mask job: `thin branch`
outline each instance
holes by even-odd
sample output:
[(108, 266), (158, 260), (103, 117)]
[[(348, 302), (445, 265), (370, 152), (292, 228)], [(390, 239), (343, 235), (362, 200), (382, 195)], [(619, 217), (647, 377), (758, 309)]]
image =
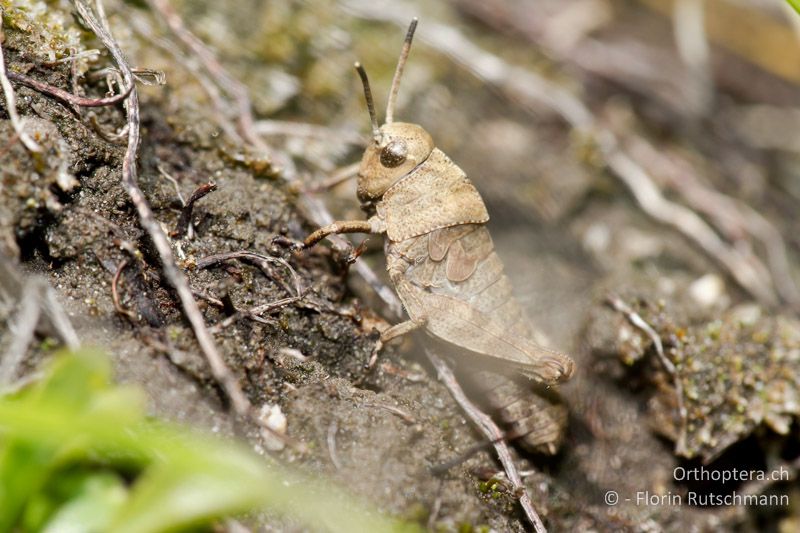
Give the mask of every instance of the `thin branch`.
[(442, 463), (430, 467), (429, 471), (434, 475), (441, 475), (447, 472), (453, 468), (465, 462), (480, 451), (486, 450), (491, 446), (501, 441), (508, 442), (509, 439), (507, 434), (504, 434), (501, 438), (495, 439), (491, 441), (483, 440), (462, 451), (455, 457)]
[(197, 187), (181, 210), (175, 233), (175, 237), (182, 238), (188, 234), (191, 239), (192, 233), (188, 231), (193, 229), (191, 219), (195, 202), (196, 202), (217, 189), (216, 183), (212, 182), (207, 182)]
[[(269, 320), (261, 317), (264, 313), (271, 312), (302, 300), (308, 292), (302, 288), (300, 277), (291, 265), (283, 259), (244, 250), (211, 255), (197, 261), (196, 268), (204, 269), (231, 259), (247, 260), (256, 263), (265, 275), (283, 287), (289, 296), (285, 298), (252, 307), (245, 311), (237, 310), (236, 314), (230, 316), (215, 326), (215, 332), (220, 328), (227, 327), (242, 316), (261, 323), (272, 324)], [(293, 290), (286, 285), (282, 279), (275, 276), (269, 268), (268, 264), (277, 264), (289, 271), (293, 282)], [(204, 294), (200, 296), (219, 307), (224, 307), (223, 300), (212, 299)]]
[[(67, 314), (61, 306), (52, 287), (42, 281), (43, 288), (40, 293), (39, 304), (43, 312), (43, 316), (36, 329), (42, 334), (54, 337), (71, 350), (75, 350), (79, 347), (80, 342)], [(0, 247), (0, 301), (21, 301), (26, 297), (23, 288), (27, 286), (23, 279), (23, 275), (15, 268), (11, 258), (6, 255)]]
[(607, 137), (604, 150), (609, 167), (614, 170), (619, 179), (626, 185), (642, 209), (653, 218), (676, 229), (686, 237), (691, 240), (724, 267), (742, 287), (759, 300), (772, 306), (778, 302), (778, 297), (768, 276), (763, 275), (761, 270), (754, 263), (759, 261), (753, 257), (747, 257), (743, 252), (728, 245), (719, 236), (698, 214), (686, 207), (666, 199), (643, 167), (636, 162), (627, 154), (616, 148), (616, 138)]
[(100, 56), (100, 51), (96, 49), (89, 49), (76, 53), (72, 48), (69, 56), (51, 61), (42, 62), (42, 66), (53, 67), (62, 63), (68, 63), (75, 64), (79, 60), (85, 57), (91, 57), (92, 60), (97, 58), (92, 56)]
[(183, 272), (178, 268), (168, 240), (137, 183), (136, 157), (140, 140), (139, 132), (140, 126), (138, 95), (133, 83), (133, 74), (118, 44), (97, 20), (89, 7), (81, 0), (73, 0), (73, 4), (86, 23), (95, 33), (111, 54), (121, 73), (126, 86), (131, 88), (126, 104), (128, 129), (128, 144), (123, 160), (122, 183), (138, 212), (141, 224), (150, 237), (160, 257), (165, 277), (175, 289), (181, 302), (185, 314), (193, 329), (199, 345), (209, 365), (213, 375), (226, 392), (236, 413), (254, 420), (259, 420), (254, 414), (252, 407), (240, 387), (236, 377), (224, 362), (208, 330)]
[(21, 294), (20, 307), (18, 312), (9, 328), (9, 332), (13, 335), (11, 343), (0, 360), (0, 391), (4, 391), (11, 385), (20, 366), (35, 335), (35, 331), (41, 314), (42, 280), (30, 279), (26, 282)]
[[(285, 268), (291, 275), (294, 286), (294, 296), (301, 297), (303, 292), (301, 281), (299, 276), (293, 267), (286, 260), (276, 257), (268, 256), (254, 252), (245, 250), (209, 255), (195, 262), (198, 269), (204, 269), (231, 259), (244, 259), (254, 262), (263, 268), (265, 264), (276, 264)], [(273, 276), (266, 271), (265, 274), (272, 278)]]
[(356, 176), (361, 163), (357, 162), (339, 169), (334, 172), (327, 178), (318, 183), (307, 188), (306, 192), (314, 193), (328, 190), (354, 178)]
[(613, 309), (622, 314), (634, 326), (646, 334), (652, 342), (660, 362), (664, 368), (673, 380), (681, 425), (675, 451), (676, 455), (685, 455), (686, 451), (685, 439), (686, 435), (685, 426), (687, 422), (688, 416), (684, 401), (683, 387), (674, 364), (665, 354), (660, 336), (641, 316), (630, 308), (622, 299), (615, 295), (609, 295), (606, 299), (606, 303)]
[[(353, 266), (358, 274), (362, 277), (378, 296), (386, 305), (386, 309), (392, 318), (401, 318), (403, 314), (403, 306), (394, 291), (382, 282), (375, 272), (362, 260), (358, 258)], [(323, 202), (319, 199), (310, 195), (302, 195), (298, 204), (298, 207), (306, 217), (320, 227), (324, 227), (334, 222), (334, 218)], [(339, 235), (329, 235), (328, 239), (340, 250), (352, 250), (353, 246), (348, 240)]]
[(514, 486), (515, 492), (518, 496), (522, 508), (527, 518), (537, 533), (545, 533), (546, 529), (533, 506), (529, 495), (515, 466), (508, 447), (503, 437), (503, 433), (490, 417), (484, 413), (468, 399), (446, 362), (430, 349), (426, 348), (426, 354), (438, 373), (439, 378), (448, 389), (453, 397), (465, 413), (479, 429), (486, 439), (491, 441), (508, 478)]
[(136, 315), (131, 311), (123, 306), (120, 301), (119, 290), (118, 288), (121, 275), (129, 262), (127, 258), (119, 263), (112, 279), (111, 292), (112, 290), (112, 299), (114, 307), (117, 313), (129, 319), (132, 323), (136, 324)]
[(246, 314), (251, 318), (255, 319), (259, 318), (262, 314), (276, 310), (299, 301), (304, 296), (301, 294), (299, 295), (285, 298), (250, 308)]
[(711, 50), (706, 31), (705, 12), (707, 8), (703, 0), (677, 0), (673, 7), (673, 32), (679, 54), (691, 73), (689, 78), (690, 86), (685, 89), (693, 98), (687, 99), (698, 106), (700, 111), (705, 112), (709, 110), (714, 95), (711, 63)]
[(400, 408), (382, 403), (367, 403), (363, 405), (366, 406), (381, 408), (397, 416), (403, 420), (406, 424), (411, 425), (417, 423), (413, 416), (401, 409)]
[(254, 123), (254, 131), (260, 135), (269, 136), (281, 136), (318, 139), (332, 141), (357, 146), (366, 146), (368, 140), (359, 133), (355, 131), (336, 129), (316, 124), (273, 120), (259, 120)]
[(442, 501), (441, 491), (443, 482), (443, 479), (440, 479), (437, 491), (437, 495), (435, 499), (428, 518), (427, 523), (427, 529), (430, 531), (435, 531), (434, 527), (438, 518), (441, 509)]
[(243, 138), (266, 156), (270, 155), (270, 149), (260, 138), (255, 130), (251, 103), (247, 87), (235, 78), (231, 76), (206, 45), (198, 38), (188, 30), (179, 15), (167, 0), (148, 0), (148, 3), (153, 11), (159, 14), (172, 32), (184, 45), (198, 57), (205, 68), (223, 90), (234, 98), (238, 111), (240, 132)]
[(90, 98), (78, 96), (60, 88), (38, 81), (25, 75), (9, 71), (7, 72), (9, 79), (57, 99), (70, 106), (91, 107), (102, 107), (118, 103), (126, 99), (129, 95), (133, 87), (133, 84), (124, 86), (121, 93), (113, 96), (100, 98)]
[(78, 349), (80, 345), (80, 341), (76, 332), (72, 325), (68, 315), (58, 300), (54, 289), (48, 283), (44, 290), (43, 304), (44, 314), (47, 320), (47, 323), (53, 331), (55, 336), (69, 349), (74, 351)]
[(180, 187), (176, 179), (165, 170), (163, 166), (159, 162), (156, 166), (159, 173), (173, 185), (174, 189), (182, 207), (186, 207), (186, 201), (181, 192)]
[(10, 306), (19, 305), (19, 310), (9, 330), (13, 333), (11, 344), (0, 360), (0, 388), (5, 388), (11, 384), (35, 334), (56, 338), (69, 349), (76, 350), (80, 343), (67, 315), (56, 298), (55, 292), (44, 279), (37, 277), (24, 277), (15, 266), (11, 258), (0, 249), (0, 303)]
[(225, 100), (220, 89), (204, 71), (197, 58), (185, 55), (182, 51), (179, 44), (165, 37), (155, 34), (151, 25), (142, 15), (128, 8), (126, 15), (133, 29), (147, 41), (175, 58), (175, 64), (186, 69), (191, 76), (195, 78), (212, 103), (215, 121), (223, 130), (226, 136), (233, 142), (238, 145), (244, 144), (244, 141), (237, 131), (233, 122), (228, 118), (227, 114), (232, 106)]
[(667, 186), (678, 192), (687, 204), (706, 216), (730, 242), (741, 241), (746, 234), (761, 242), (766, 253), (766, 266), (752, 250), (744, 249), (739, 251), (745, 261), (751, 264), (761, 277), (768, 277), (771, 273), (777, 292), (783, 300), (796, 307), (800, 307), (800, 291), (792, 276), (791, 268), (785, 243), (778, 229), (764, 216), (746, 203), (702, 184), (700, 177), (690, 163), (664, 149), (658, 149), (643, 138), (637, 137), (629, 143), (631, 157), (636, 157), (644, 161), (643, 165), (650, 169), (654, 177), (666, 182)]

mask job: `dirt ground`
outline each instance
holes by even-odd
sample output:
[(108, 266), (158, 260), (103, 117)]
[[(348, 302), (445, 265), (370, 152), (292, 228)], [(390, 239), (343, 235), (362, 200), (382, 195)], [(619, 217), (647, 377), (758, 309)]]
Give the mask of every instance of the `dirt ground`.
[[(676, 19), (650, 1), (456, 1), (432, 5), (313, 1), (224, 3), (195, 0), (173, 3), (176, 13), (247, 89), (265, 153), (237, 132), (237, 90), (209, 70), (150, 3), (107, 2), (111, 30), (134, 67), (164, 71), (166, 85), (137, 84), (141, 102), (140, 186), (170, 239), (220, 350), (254, 407), (278, 406), (287, 419), (287, 435), (308, 450), (280, 446), (253, 427), (234, 424), (226, 396), (216, 384), (121, 180), (124, 113), (122, 106), (74, 109), (16, 83), (17, 109), (47, 151), (33, 158), (16, 134), (4, 106), (0, 113), (0, 242), (26, 273), (44, 276), (56, 290), (82, 342), (101, 347), (115, 359), (118, 378), (146, 388), (153, 414), (249, 439), (256, 450), (331, 479), (384, 511), (438, 531), (524, 531), (528, 527), (490, 450), (479, 451), (439, 476), (430, 472), (482, 441), (434, 373), (421, 350), (424, 334), (385, 349), (373, 371), (365, 369), (378, 328), (398, 319), (336, 248), (325, 245), (297, 254), (274, 244), (276, 235), (299, 240), (318, 225), (304, 198), (319, 200), (338, 218), (362, 218), (352, 181), (316, 192), (312, 188), (359, 158), (369, 122), (352, 62), (364, 63), (381, 110), (410, 13), (421, 21), (400, 92), (397, 117), (426, 127), (439, 147), (463, 168), (487, 201), (494, 244), (534, 324), (576, 360), (577, 372), (560, 390), (571, 412), (567, 440), (555, 458), (513, 451), (536, 508), (551, 531), (793, 531), (800, 527), (800, 494), (796, 480), (800, 450), (800, 299), (792, 292), (800, 274), (798, 151), (800, 95), (795, 78), (730, 38), (725, 13), (747, 13), (753, 39), (762, 29), (777, 37), (793, 31), (784, 12), (767, 3), (706, 2), (710, 59), (682, 58), (674, 41)], [(76, 62), (77, 88), (69, 62), (55, 62), (42, 51), (103, 48), (71, 17), (69, 3), (55, 1), (22, 15), (17, 2), (6, 2), (4, 55), (8, 68), (67, 90), (103, 96), (107, 77), (94, 71), (111, 63), (106, 54)], [(675, 468), (787, 470), (791, 482), (698, 482), (676, 479)], [(787, 495), (780, 505), (692, 505), (688, 494)], [(191, 236), (179, 237), (181, 199), (211, 180), (218, 188), (194, 205)], [(204, 257), (243, 250), (284, 259), (289, 263), (230, 260), (204, 268)], [(665, 349), (661, 358), (651, 336), (606, 301), (615, 295), (653, 328)], [(361, 260), (383, 277), (380, 238), (372, 237)], [(49, 353), (43, 343), (31, 347), (20, 376), (31, 370)], [(570, 122), (568, 94), (592, 117), (590, 125)], [(256, 320), (229, 313), (286, 299)], [(682, 501), (642, 502), (642, 494), (679, 496)], [(541, 95), (521, 71), (549, 84)], [(461, 37), (480, 50), (445, 46)], [(293, 529), (286, 524), (254, 524), (266, 531)], [(653, 184), (658, 200), (636, 193)], [(619, 149), (604, 149), (611, 133)], [(119, 289), (119, 308), (115, 307), (112, 284)]]

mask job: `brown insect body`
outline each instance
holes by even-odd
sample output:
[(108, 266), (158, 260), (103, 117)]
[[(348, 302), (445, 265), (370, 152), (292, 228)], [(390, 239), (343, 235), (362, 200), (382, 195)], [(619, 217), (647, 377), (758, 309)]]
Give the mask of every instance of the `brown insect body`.
[[(531, 329), (529, 320), (513, 295), (512, 288), (485, 224), (490, 219), (483, 200), (464, 172), (440, 150), (433, 148), (422, 162), (419, 156), (431, 146), (428, 135), (417, 125), (398, 123), (381, 128), (382, 141), (366, 152), (359, 173), (359, 196), (361, 201), (374, 207), (375, 216), (386, 232), (385, 251), (389, 276), (411, 320), (424, 326), (428, 334), (437, 339), (512, 367), (541, 383), (549, 384), (567, 379), (573, 370), (573, 363), (568, 357), (541, 347), (547, 341)], [(556, 452), (562, 439), (567, 415), (566, 409), (553, 394), (531, 395), (530, 384), (495, 372), (482, 370), (472, 372), (471, 380), (486, 396), (486, 404), (498, 410), (501, 418), (529, 449), (552, 454)], [(401, 143), (411, 146), (415, 157), (411, 163), (391, 174), (381, 162), (381, 152), (389, 145)], [(392, 133), (399, 130), (402, 136)]]
[[(489, 215), (480, 194), (463, 171), (435, 146), (430, 135), (419, 125), (392, 121), (392, 112), (398, 84), (415, 26), (416, 19), (409, 30), (390, 94), (385, 125), (378, 127), (366, 74), (357, 63), (357, 68), (363, 82), (372, 121), (374, 142), (365, 151), (358, 174), (358, 195), (367, 210), (374, 213), (368, 221), (337, 222), (312, 234), (306, 241), (306, 245), (314, 244), (331, 233), (350, 232), (386, 233), (385, 250), (389, 276), (411, 320), (394, 326), (381, 335), (382, 343), (421, 326), (433, 338), (476, 355), (480, 359), (501, 363), (545, 386), (569, 379), (575, 365), (568, 356), (542, 347), (546, 340), (534, 331), (516, 299), (485, 224)], [(555, 453), (562, 436), (567, 411), (552, 393), (538, 397), (532, 402), (523, 402), (520, 397), (529, 396), (530, 384), (491, 371), (477, 370), (475, 374), (490, 402), (526, 444), (539, 451)]]
[[(574, 369), (570, 357), (546, 349), (533, 342), (528, 320), (513, 295), (510, 282), (503, 272), (503, 264), (495, 252), (490, 234), (484, 225), (490, 219), (483, 200), (464, 172), (441, 151), (433, 147), (428, 134), (418, 125), (397, 123), (382, 126), (380, 142), (366, 150), (359, 173), (358, 191), (361, 202), (374, 203), (376, 228), (387, 233), (386, 252), (388, 273), (411, 320), (424, 325), (428, 333), (437, 338), (475, 353), (497, 359), (542, 383), (555, 383), (569, 377)], [(405, 144), (407, 153), (413, 156), (394, 168), (387, 168), (383, 163), (386, 148)]]

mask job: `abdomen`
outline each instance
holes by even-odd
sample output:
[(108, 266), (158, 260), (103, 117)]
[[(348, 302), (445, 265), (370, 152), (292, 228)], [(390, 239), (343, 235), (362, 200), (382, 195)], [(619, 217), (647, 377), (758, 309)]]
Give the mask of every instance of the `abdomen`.
[[(495, 411), (498, 417), (526, 448), (545, 453), (555, 453), (562, 439), (567, 415), (566, 409), (556, 394), (551, 392), (544, 396), (536, 396), (535, 387), (526, 377), (505, 375), (509, 368), (536, 366), (538, 359), (531, 351), (547, 341), (533, 329), (515, 297), (509, 280), (503, 271), (503, 264), (495, 252), (489, 232), (483, 224), (464, 224), (441, 229), (399, 242), (388, 241), (386, 249), (389, 274), (411, 319), (427, 319), (426, 329), (432, 337), (477, 356), (472, 358), (472, 370), (466, 370), (490, 407)], [(568, 357), (545, 352), (543, 357), (553, 357), (557, 368), (549, 377), (571, 373), (571, 368), (561, 371), (560, 366), (572, 364)]]

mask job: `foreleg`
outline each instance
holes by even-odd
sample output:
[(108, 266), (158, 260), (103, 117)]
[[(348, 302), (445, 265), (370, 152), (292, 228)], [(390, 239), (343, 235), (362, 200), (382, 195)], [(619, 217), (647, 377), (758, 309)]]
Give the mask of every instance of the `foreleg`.
[(306, 248), (313, 246), (330, 235), (334, 234), (351, 233), (365, 233), (370, 234), (383, 233), (385, 229), (382, 221), (375, 217), (373, 217), (368, 220), (338, 221), (334, 222), (311, 233), (303, 242), (303, 247)]

